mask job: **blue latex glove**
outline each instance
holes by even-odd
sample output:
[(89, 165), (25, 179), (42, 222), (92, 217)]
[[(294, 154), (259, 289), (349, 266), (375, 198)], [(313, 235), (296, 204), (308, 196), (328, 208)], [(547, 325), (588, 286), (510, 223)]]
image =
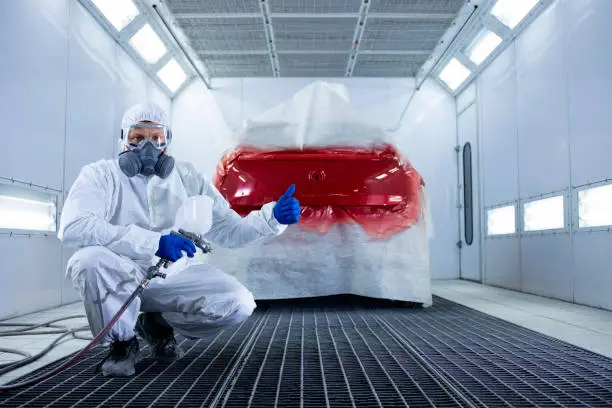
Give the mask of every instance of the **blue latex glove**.
[(295, 193), (295, 185), (291, 185), (287, 191), (283, 194), (276, 204), (273, 211), (275, 217), (279, 223), (284, 225), (295, 224), (299, 221), (301, 209), (300, 205), (297, 199), (291, 196)]
[(196, 247), (192, 241), (176, 235), (169, 234), (161, 236), (159, 243), (159, 248), (155, 255), (163, 259), (168, 259), (173, 262), (174, 262), (183, 257), (182, 251), (185, 251), (189, 257), (193, 257), (196, 251)]

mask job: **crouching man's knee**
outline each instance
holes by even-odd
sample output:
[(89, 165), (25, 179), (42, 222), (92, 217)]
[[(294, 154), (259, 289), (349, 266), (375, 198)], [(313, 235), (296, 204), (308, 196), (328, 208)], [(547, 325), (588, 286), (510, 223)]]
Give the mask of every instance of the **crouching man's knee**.
[(190, 310), (186, 312), (166, 312), (162, 315), (174, 329), (185, 337), (193, 339), (206, 337), (220, 329), (241, 324), (251, 316), (256, 307), (255, 301), (251, 292), (244, 288), (241, 288), (230, 294), (227, 293), (220, 295), (215, 300), (202, 298), (202, 303), (198, 301), (194, 302), (197, 306), (197, 310)]
[(139, 276), (139, 270), (136, 264), (123, 258), (104, 247), (100, 246), (90, 246), (78, 250), (74, 254), (68, 261), (66, 274), (72, 281), (75, 288), (83, 296), (85, 292), (101, 287), (111, 288), (116, 291), (121, 291), (124, 286), (134, 287), (136, 280)]
[(106, 251), (110, 251), (104, 247), (98, 246), (91, 246), (82, 248), (76, 251), (69, 260), (67, 265), (69, 277), (75, 276), (87, 271), (96, 270), (99, 268), (102, 259), (107, 255)]
[(244, 288), (240, 288), (231, 294), (231, 296), (219, 302), (213, 302), (202, 310), (204, 323), (211, 323), (215, 326), (227, 326), (239, 324), (243, 322), (250, 317), (256, 307), (255, 301), (251, 292)]
[(242, 289), (236, 293), (235, 303), (235, 307), (233, 313), (228, 316), (226, 322), (229, 325), (233, 325), (241, 323), (247, 319), (251, 316), (256, 307), (256, 304), (252, 293), (246, 289)]
[(88, 286), (97, 284), (99, 277), (102, 261), (109, 255), (105, 252), (109, 250), (99, 246), (91, 246), (77, 250), (68, 261), (66, 275), (73, 283), (74, 286), (82, 295)]

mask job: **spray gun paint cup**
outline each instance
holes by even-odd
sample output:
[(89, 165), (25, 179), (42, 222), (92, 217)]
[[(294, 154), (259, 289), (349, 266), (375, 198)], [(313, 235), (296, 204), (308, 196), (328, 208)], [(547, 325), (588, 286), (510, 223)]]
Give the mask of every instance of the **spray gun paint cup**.
[[(212, 225), (212, 215), (214, 202), (210, 197), (204, 196), (195, 196), (187, 199), (178, 210), (176, 216), (173, 231), (183, 230), (203, 236), (209, 231)], [(200, 254), (199, 250), (194, 258), (190, 258), (185, 256), (168, 266), (164, 272), (170, 277), (189, 267), (187, 266), (203, 261), (197, 259)]]
[(194, 233), (203, 236), (209, 231), (212, 225), (213, 200), (209, 197), (205, 196), (197, 196), (188, 198), (178, 210), (175, 220), (175, 226), (174, 230), (178, 231), (180, 229)]

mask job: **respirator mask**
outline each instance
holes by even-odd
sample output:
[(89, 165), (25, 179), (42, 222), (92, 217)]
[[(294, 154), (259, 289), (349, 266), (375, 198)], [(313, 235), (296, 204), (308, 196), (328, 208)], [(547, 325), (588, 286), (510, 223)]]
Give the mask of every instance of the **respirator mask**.
[[(163, 152), (168, 148), (171, 138), (171, 132), (167, 126), (155, 124), (136, 124), (127, 129), (122, 129), (122, 138), (124, 147), (127, 149), (119, 155), (119, 165), (122, 171), (129, 177), (133, 177), (139, 174), (146, 176), (156, 175), (163, 179), (169, 176), (174, 167), (174, 159)], [(127, 134), (127, 140), (123, 139)]]

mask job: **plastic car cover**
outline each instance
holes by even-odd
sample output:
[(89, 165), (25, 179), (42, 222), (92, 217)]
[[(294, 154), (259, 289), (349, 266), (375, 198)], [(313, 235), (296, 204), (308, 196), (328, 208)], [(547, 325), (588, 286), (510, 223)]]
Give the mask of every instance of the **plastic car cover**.
[(238, 250), (215, 248), (210, 260), (215, 266), (232, 275), (252, 292), (256, 299), (275, 299), (309, 297), (348, 294), (395, 300), (422, 303), (425, 307), (432, 304), (427, 217), (421, 217), (413, 227), (384, 240), (372, 240), (358, 224), (334, 224), (325, 235), (291, 226), (279, 237), (262, 240)]
[[(360, 224), (344, 222), (355, 216), (335, 209), (305, 209), (302, 225), (292, 225), (280, 236), (261, 240), (244, 248), (231, 251), (219, 248), (211, 255), (210, 261), (235, 277), (249, 288), (257, 299), (289, 298), (341, 294), (350, 294), (423, 303), (426, 307), (432, 303), (428, 243), (431, 231), (425, 186), (417, 172), (407, 163), (404, 171), (410, 173), (409, 181), (418, 192), (406, 214), (399, 211), (397, 216), (408, 221), (409, 229), (401, 221), (392, 231), (393, 222), (380, 224), (380, 214), (366, 214), (366, 207), (358, 217), (365, 216)], [(330, 152), (334, 149), (349, 149), (375, 152), (383, 146), (392, 145), (392, 139), (379, 127), (366, 123), (350, 105), (346, 88), (342, 85), (315, 82), (298, 93), (291, 99), (250, 120), (244, 130), (237, 134), (234, 149), (220, 164), (220, 178), (227, 169), (224, 165), (240, 154), (291, 149), (323, 148)], [(326, 231), (323, 236), (317, 231)]]
[(308, 147), (369, 146), (377, 144), (387, 144), (392, 143), (392, 139), (382, 128), (365, 122), (358, 113), (349, 104), (348, 92), (345, 86), (341, 84), (330, 84), (322, 82), (315, 82), (299, 92), (291, 99), (274, 107), (260, 115), (247, 121), (245, 129), (235, 135), (236, 146), (249, 146), (263, 149), (286, 148), (294, 149)]

